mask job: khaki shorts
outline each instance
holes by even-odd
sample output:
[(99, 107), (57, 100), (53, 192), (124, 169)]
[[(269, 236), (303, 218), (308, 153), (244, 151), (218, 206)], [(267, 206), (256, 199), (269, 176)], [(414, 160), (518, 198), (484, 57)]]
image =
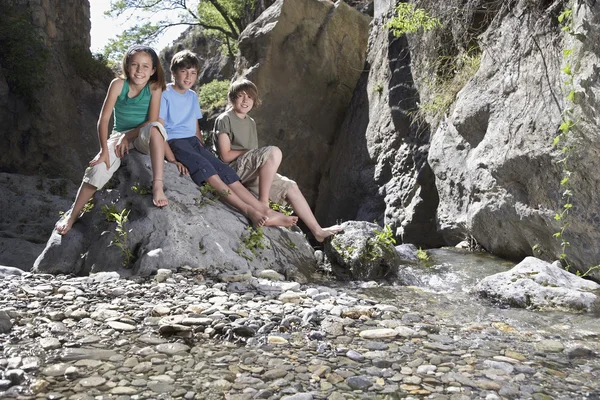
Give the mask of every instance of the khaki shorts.
[[(254, 193), (258, 195), (259, 189), (259, 168), (267, 161), (272, 149), (271, 145), (251, 150), (242, 155), (232, 162), (230, 165), (240, 178), (241, 183)], [(269, 199), (274, 202), (283, 205), (287, 204), (286, 196), (289, 188), (295, 184), (295, 181), (276, 173), (269, 194)]]
[[(92, 167), (86, 168), (83, 179), (83, 182), (91, 185), (95, 187), (99, 190), (108, 182), (116, 170), (120, 167), (121, 159), (116, 156), (115, 148), (120, 138), (130, 131), (123, 132), (113, 131), (107, 141), (110, 166), (108, 170), (103, 162)], [(153, 122), (146, 125), (140, 129), (140, 133), (133, 143), (133, 147), (130, 143), (130, 149), (133, 148), (145, 154), (149, 153), (150, 136), (152, 127), (158, 128), (166, 142), (168, 136), (163, 126), (157, 122)]]

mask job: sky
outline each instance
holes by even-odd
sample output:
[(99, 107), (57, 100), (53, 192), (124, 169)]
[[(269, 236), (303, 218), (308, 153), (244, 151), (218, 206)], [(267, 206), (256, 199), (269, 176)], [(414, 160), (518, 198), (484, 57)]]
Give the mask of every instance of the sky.
[[(101, 52), (104, 47), (110, 38), (114, 38), (121, 32), (130, 26), (135, 24), (134, 21), (128, 21), (127, 18), (112, 19), (104, 15), (104, 12), (108, 10), (110, 5), (110, 0), (89, 0), (90, 4), (91, 34), (91, 44), (90, 48), (92, 52)], [(186, 26), (170, 28), (155, 44), (151, 45), (158, 51), (171, 44), (184, 31)]]

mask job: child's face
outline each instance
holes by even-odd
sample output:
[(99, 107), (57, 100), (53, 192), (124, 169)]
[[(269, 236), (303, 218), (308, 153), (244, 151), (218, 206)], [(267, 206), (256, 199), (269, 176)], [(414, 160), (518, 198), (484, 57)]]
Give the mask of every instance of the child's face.
[(173, 76), (175, 89), (179, 91), (186, 91), (190, 89), (196, 83), (198, 72), (195, 68), (182, 68), (174, 72)]
[(240, 91), (237, 95), (233, 104), (233, 109), (236, 114), (240, 114), (244, 115), (251, 111), (254, 104), (254, 100), (244, 91)]
[(130, 81), (137, 85), (145, 85), (150, 80), (151, 76), (155, 73), (156, 69), (153, 65), (151, 56), (147, 53), (142, 51), (138, 51), (133, 55), (130, 58), (128, 66), (128, 77)]

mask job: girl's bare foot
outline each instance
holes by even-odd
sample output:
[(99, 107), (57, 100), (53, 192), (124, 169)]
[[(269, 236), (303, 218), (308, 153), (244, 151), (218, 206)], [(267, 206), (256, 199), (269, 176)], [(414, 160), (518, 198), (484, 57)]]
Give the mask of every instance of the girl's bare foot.
[(254, 209), (250, 209), (247, 216), (251, 221), (253, 226), (256, 227), (260, 227), (265, 226), (270, 219), (268, 216), (264, 215), (258, 211)]
[(289, 227), (294, 225), (298, 222), (298, 217), (294, 216), (287, 216), (279, 212), (269, 209), (267, 212), (269, 219), (265, 225), (266, 226), (278, 226)]
[(63, 215), (63, 217), (55, 224), (55, 228), (57, 232), (61, 235), (65, 235), (72, 227), (73, 223), (75, 222), (77, 218), (73, 218), (71, 212), (68, 212)]
[(323, 242), (326, 238), (342, 231), (342, 227), (339, 225), (334, 225), (334, 226), (323, 228), (318, 229), (315, 233), (314, 231), (313, 234), (315, 238), (318, 242)]
[(152, 188), (153, 204), (157, 207), (161, 208), (168, 205), (168, 200), (165, 195), (163, 189), (163, 179), (154, 179), (153, 182)]

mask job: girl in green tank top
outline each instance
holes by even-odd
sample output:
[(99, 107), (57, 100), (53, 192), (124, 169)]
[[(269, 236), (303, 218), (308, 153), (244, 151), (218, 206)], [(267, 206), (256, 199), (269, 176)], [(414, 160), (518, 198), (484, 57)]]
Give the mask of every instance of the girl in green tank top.
[[(97, 127), (100, 146), (100, 151), (90, 162), (74, 203), (70, 210), (58, 221), (55, 227), (58, 233), (64, 235), (70, 230), (74, 222), (79, 218), (84, 206), (97, 190), (104, 186), (119, 166), (121, 158), (129, 152), (129, 144), (133, 143), (140, 151), (151, 153), (153, 180), (152, 191), (154, 204), (159, 207), (168, 205), (163, 189), (164, 143), (166, 139), (166, 133), (158, 121), (161, 93), (166, 88), (165, 76), (156, 52), (148, 46), (133, 46), (124, 55), (122, 65), (122, 75), (111, 82), (100, 114)], [(109, 137), (109, 121), (114, 111), (114, 133)]]

